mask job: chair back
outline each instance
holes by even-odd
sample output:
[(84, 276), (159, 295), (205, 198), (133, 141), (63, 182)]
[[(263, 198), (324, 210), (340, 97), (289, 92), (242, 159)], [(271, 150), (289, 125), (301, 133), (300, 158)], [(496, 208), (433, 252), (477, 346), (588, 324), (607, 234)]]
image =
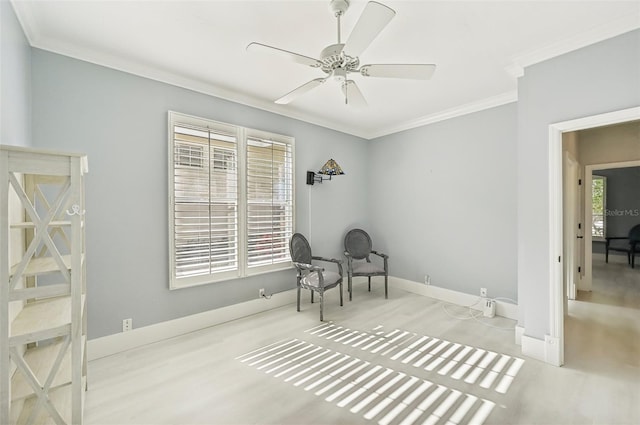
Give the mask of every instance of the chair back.
[(293, 262), (295, 262), (307, 264), (311, 264), (312, 260), (312, 255), (310, 246), (307, 240), (301, 233), (296, 233), (291, 237), (289, 246), (291, 258)]
[(639, 224), (635, 226), (629, 231), (628, 237), (630, 244), (640, 242), (640, 224)]
[(363, 259), (368, 257), (372, 249), (372, 241), (368, 234), (363, 229), (352, 229), (346, 235), (344, 241), (345, 250), (355, 259)]

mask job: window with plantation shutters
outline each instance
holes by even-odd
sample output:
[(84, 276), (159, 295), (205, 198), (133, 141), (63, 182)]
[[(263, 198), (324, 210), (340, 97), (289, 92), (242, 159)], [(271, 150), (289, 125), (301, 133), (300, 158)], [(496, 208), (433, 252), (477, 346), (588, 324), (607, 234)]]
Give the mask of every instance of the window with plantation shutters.
[(289, 254), (288, 243), (292, 235), (293, 223), (293, 211), (292, 150), (290, 144), (273, 141), (249, 136), (247, 140), (247, 266), (252, 267), (281, 263), (290, 260)]
[(169, 184), (170, 288), (177, 288), (236, 278), (291, 267), (287, 243), (293, 232), (294, 215), (293, 204), (293, 142), (291, 138), (170, 112), (169, 117)]

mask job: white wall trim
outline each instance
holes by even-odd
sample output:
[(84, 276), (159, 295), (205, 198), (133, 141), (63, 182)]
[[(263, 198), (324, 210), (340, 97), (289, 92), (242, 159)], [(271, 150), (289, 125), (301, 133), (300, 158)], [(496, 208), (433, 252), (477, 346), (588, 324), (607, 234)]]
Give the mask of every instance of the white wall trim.
[[(269, 299), (256, 299), (188, 316), (139, 328), (94, 339), (88, 340), (88, 360), (90, 361), (178, 336), (287, 305), (296, 303), (296, 288), (275, 294)], [(474, 303), (479, 297), (430, 285), (429, 286), (416, 282), (390, 276), (389, 283), (393, 290), (397, 288), (412, 293), (459, 305), (468, 305)], [(496, 315), (516, 320), (518, 306), (497, 301), (496, 306)], [(364, 284), (367, 279), (355, 277), (354, 284)]]
[(94, 339), (88, 341), (87, 353), (89, 361), (104, 357), (149, 344), (178, 336), (262, 312), (288, 305), (296, 302), (296, 289), (273, 294), (270, 299), (256, 299), (204, 312), (131, 330), (127, 332), (118, 333)]
[(522, 354), (527, 356), (541, 361), (545, 361), (545, 347), (544, 341), (524, 334), (521, 334), (521, 340)]
[(458, 106), (413, 120), (405, 122), (395, 126), (379, 129), (372, 132), (367, 135), (367, 139), (372, 139), (431, 124), (492, 108), (515, 102), (518, 100), (517, 90), (513, 90), (508, 92)]
[(522, 337), (524, 336), (525, 328), (519, 325), (516, 325), (515, 330), (515, 344), (521, 346), (522, 344)]
[(560, 344), (560, 339), (546, 335), (544, 340), (542, 340), (522, 334), (521, 337), (522, 354), (529, 357), (536, 359), (555, 366), (559, 366), (563, 365), (560, 361), (562, 353), (562, 348)]
[(545, 47), (521, 54), (514, 57), (511, 65), (507, 66), (505, 69), (509, 74), (516, 78), (524, 76), (526, 66), (527, 67), (579, 49), (614, 37), (639, 28), (640, 16), (637, 14), (630, 14), (614, 21), (609, 22), (568, 38), (552, 44)]
[[(549, 341), (556, 342), (547, 344), (552, 346), (553, 354), (549, 354), (551, 363), (560, 365), (564, 364), (564, 310), (562, 261), (556, 260), (562, 256), (563, 243), (562, 220), (563, 213), (562, 204), (562, 134), (565, 132), (581, 130), (640, 119), (640, 106), (622, 110), (604, 113), (549, 125), (549, 140), (548, 144), (549, 160), (549, 212), (549, 324), (550, 328)], [(591, 258), (587, 257), (584, 267), (589, 267)], [(585, 241), (586, 246), (590, 244), (591, 238), (587, 237)], [(585, 176), (585, 185), (590, 184), (588, 176)], [(590, 271), (586, 270), (585, 278)], [(523, 340), (523, 354), (525, 345)], [(586, 247), (585, 252), (590, 248)]]
[[(432, 285), (427, 285), (426, 284), (390, 276), (389, 279), (390, 286), (404, 290), (404, 291), (428, 297), (445, 302), (462, 306), (469, 306), (474, 305), (470, 308), (477, 310), (483, 309), (481, 303), (473, 304), (477, 302), (480, 297)], [(517, 320), (518, 314), (518, 306), (514, 304), (496, 301), (496, 315), (514, 320)]]

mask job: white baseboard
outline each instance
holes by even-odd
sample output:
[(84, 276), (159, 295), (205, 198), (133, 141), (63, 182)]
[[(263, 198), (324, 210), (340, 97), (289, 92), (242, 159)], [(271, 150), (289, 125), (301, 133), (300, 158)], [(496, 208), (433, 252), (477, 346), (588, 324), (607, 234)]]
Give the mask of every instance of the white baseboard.
[[(470, 306), (474, 304), (471, 308), (479, 311), (482, 310), (482, 303), (477, 303), (479, 296), (472, 295), (432, 285), (425, 285), (425, 284), (390, 276), (389, 279), (390, 285), (412, 293), (425, 296), (446, 302), (462, 306)], [(518, 306), (514, 304), (496, 301), (496, 315), (514, 320), (518, 320)]]
[(552, 337), (545, 335), (545, 339), (543, 340), (525, 335), (521, 335), (522, 354), (524, 355), (544, 362), (556, 366), (562, 366), (562, 360), (561, 349), (558, 338)]
[(129, 331), (89, 340), (87, 344), (87, 356), (90, 361), (149, 344), (237, 319), (276, 308), (296, 302), (296, 289), (273, 294), (270, 299), (256, 299), (188, 316), (135, 329)]
[[(296, 302), (296, 289), (274, 294), (270, 299), (256, 299), (184, 317), (98, 338), (89, 340), (87, 349), (88, 360), (93, 360), (202, 329), (244, 317), (284, 306)], [(390, 276), (389, 283), (392, 288), (397, 288), (412, 293), (459, 305), (470, 305), (477, 301), (479, 297), (459, 292)], [(517, 320), (518, 305), (496, 302), (496, 315)], [(353, 277), (353, 284), (361, 284), (366, 282), (366, 278)], [(476, 308), (480, 311), (480, 305)]]
[(525, 330), (524, 327), (520, 326), (521, 325), (516, 325), (515, 330), (515, 344), (518, 345), (522, 345), (522, 338), (524, 334)]

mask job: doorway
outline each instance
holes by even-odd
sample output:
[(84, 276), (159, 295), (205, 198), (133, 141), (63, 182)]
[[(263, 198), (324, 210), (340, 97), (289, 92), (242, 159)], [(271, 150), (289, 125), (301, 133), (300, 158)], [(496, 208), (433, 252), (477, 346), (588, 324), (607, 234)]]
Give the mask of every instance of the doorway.
[[(638, 120), (640, 119), (640, 107), (627, 109), (549, 125), (549, 213), (550, 221), (549, 232), (550, 262), (551, 266), (549, 283), (550, 321), (549, 339), (557, 343), (549, 345), (555, 347), (553, 351), (546, 352), (546, 358), (549, 363), (560, 366), (564, 363), (564, 350), (565, 346), (564, 329), (565, 300), (564, 273), (564, 244), (563, 217), (564, 213), (563, 204), (563, 162), (562, 137), (563, 133), (588, 129)], [(590, 241), (585, 239), (585, 246), (589, 245)], [(586, 236), (590, 232), (584, 232)]]

